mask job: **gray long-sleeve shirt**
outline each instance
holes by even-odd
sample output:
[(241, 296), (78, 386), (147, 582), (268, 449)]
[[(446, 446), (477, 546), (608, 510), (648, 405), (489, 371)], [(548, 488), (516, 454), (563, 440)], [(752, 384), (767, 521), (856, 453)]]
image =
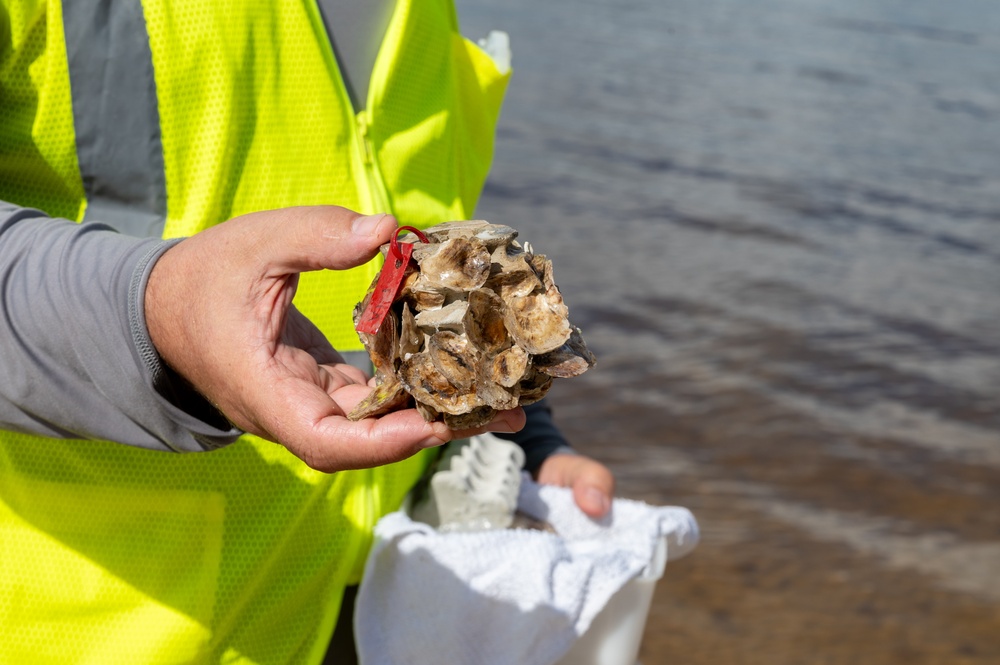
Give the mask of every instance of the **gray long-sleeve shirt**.
[(38, 211), (0, 202), (0, 424), (11, 430), (57, 437), (105, 439), (148, 448), (187, 451), (209, 450), (231, 442), (240, 434), (220, 414), (161, 364), (145, 327), (143, 301), (146, 280), (155, 261), (173, 242), (123, 236), (104, 224), (82, 224), (50, 218)]
[[(144, 320), (144, 291), (153, 264), (175, 241), (129, 237), (99, 223), (77, 224), (67, 220), (51, 219), (38, 211), (0, 202), (0, 426), (6, 429), (63, 438), (105, 439), (147, 448), (182, 452), (214, 449), (234, 441), (241, 433), (180, 377), (164, 366), (151, 342)], [(528, 426), (511, 438), (525, 448), (529, 470), (534, 470), (551, 452), (566, 445), (544, 402), (528, 407)]]

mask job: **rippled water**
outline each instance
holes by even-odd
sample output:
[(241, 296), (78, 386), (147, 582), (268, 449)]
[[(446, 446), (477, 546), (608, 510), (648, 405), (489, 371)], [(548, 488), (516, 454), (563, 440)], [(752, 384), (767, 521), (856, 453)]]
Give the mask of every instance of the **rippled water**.
[(623, 495), (692, 508), (705, 537), (693, 556), (670, 566), (656, 596), (641, 655), (644, 665), (686, 663), (999, 663), (1000, 648), (1000, 4), (989, 0), (675, 0), (458, 1), (462, 30), (472, 37), (500, 27), (512, 34), (515, 74), (503, 114), (495, 166), (478, 214), (517, 227), (537, 250), (551, 255), (570, 310), (600, 360), (595, 370), (552, 391), (558, 418), (577, 446), (613, 466)]

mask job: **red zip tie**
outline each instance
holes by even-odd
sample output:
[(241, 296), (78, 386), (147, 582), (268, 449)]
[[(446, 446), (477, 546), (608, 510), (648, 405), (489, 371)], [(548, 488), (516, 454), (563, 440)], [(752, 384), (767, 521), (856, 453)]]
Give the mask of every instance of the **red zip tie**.
[(422, 243), (429, 243), (427, 236), (417, 229), (410, 226), (398, 227), (391, 240), (389, 252), (378, 278), (370, 299), (356, 326), (358, 332), (376, 335), (398, 293), (414, 248), (414, 243), (398, 243), (398, 236), (403, 231), (413, 232)]

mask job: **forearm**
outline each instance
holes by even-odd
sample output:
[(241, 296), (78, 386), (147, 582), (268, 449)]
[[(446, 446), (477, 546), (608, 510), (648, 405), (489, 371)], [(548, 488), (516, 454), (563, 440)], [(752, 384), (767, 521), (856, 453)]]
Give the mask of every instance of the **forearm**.
[(106, 439), (148, 448), (183, 451), (211, 449), (232, 441), (239, 434), (218, 413), (163, 368), (145, 330), (142, 295), (151, 265), (172, 244), (156, 239), (138, 239), (116, 233), (106, 226), (50, 219), (36, 211), (0, 203), (0, 363), (5, 375), (0, 384), (0, 425), (13, 430), (56, 437)]

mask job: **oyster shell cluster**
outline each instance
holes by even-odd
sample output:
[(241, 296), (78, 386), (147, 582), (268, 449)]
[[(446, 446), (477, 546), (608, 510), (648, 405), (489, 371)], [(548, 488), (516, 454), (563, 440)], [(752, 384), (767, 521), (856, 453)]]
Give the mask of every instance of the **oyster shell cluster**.
[[(423, 231), (429, 242), (416, 242), (410, 263), (388, 315), (374, 334), (359, 332), (375, 368), (376, 389), (347, 416), (353, 420), (379, 415), (414, 404), (427, 421), (442, 420), (452, 429), (474, 428), (490, 422), (497, 412), (536, 402), (546, 394), (555, 378), (576, 377), (596, 362), (579, 330), (568, 321), (568, 309), (553, 279), (551, 261), (516, 242), (517, 232), (512, 227), (480, 221), (443, 223)], [(356, 326), (373, 295), (377, 278), (363, 301), (353, 311)], [(399, 242), (415, 242), (413, 234), (401, 238)]]

